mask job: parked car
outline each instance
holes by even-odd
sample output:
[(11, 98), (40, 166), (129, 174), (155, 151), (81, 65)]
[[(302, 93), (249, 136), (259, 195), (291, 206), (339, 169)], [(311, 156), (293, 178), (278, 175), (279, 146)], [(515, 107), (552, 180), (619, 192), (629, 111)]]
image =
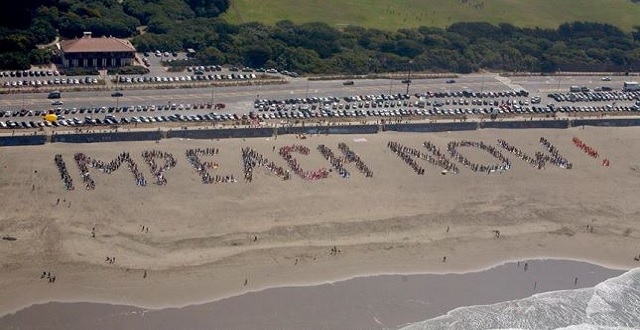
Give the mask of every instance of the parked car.
[(354, 85), (354, 81), (350, 80), (348, 81), (343, 82), (343, 85)]
[(452, 79), (448, 80), (447, 79), (446, 83), (449, 84), (455, 83), (456, 81)]
[(110, 95), (113, 97), (122, 97), (124, 96), (122, 92), (115, 92)]

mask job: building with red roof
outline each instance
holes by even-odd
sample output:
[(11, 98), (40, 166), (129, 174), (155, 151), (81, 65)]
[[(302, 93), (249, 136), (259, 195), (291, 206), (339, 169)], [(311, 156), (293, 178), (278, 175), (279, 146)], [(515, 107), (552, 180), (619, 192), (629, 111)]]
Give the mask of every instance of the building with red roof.
[(93, 38), (90, 32), (85, 32), (84, 37), (69, 40), (65, 40), (60, 43), (62, 62), (65, 67), (91, 67), (98, 68), (113, 67), (133, 65), (135, 57), (135, 48), (128, 40), (108, 37)]

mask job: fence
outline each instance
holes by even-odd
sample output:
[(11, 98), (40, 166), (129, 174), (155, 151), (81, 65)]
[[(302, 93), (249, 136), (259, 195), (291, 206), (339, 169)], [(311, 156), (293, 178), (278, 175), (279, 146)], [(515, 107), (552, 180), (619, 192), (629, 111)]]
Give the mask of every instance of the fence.
[(378, 125), (341, 125), (339, 126), (308, 126), (300, 127), (302, 126), (288, 127), (281, 127), (277, 129), (278, 135), (291, 134), (374, 134), (378, 132)]
[(167, 132), (167, 138), (178, 138), (201, 139), (212, 139), (235, 138), (269, 137), (273, 136), (274, 130), (271, 128), (230, 128), (228, 129), (191, 129), (171, 130)]
[(4, 136), (0, 137), (0, 146), (14, 146), (35, 145), (41, 145), (45, 144), (46, 140), (46, 135), (29, 135), (27, 136)]
[(85, 143), (108, 142), (131, 141), (152, 141), (162, 139), (162, 131), (138, 131), (136, 132), (119, 132), (97, 133), (60, 134), (52, 135), (51, 142), (76, 143)]
[(445, 123), (425, 123), (403, 124), (388, 124), (383, 126), (383, 131), (411, 132), (433, 132), (456, 131), (465, 131), (474, 130), (478, 129), (478, 122), (447, 122)]
[(620, 127), (636, 126), (640, 126), (640, 119), (628, 118), (621, 118), (615, 119), (576, 119), (571, 121), (571, 126), (582, 126), (584, 125), (591, 126)]
[(548, 128), (565, 129), (569, 127), (569, 121), (565, 120), (541, 120), (539, 121), (488, 121), (480, 123), (480, 129), (518, 129), (541, 128)]

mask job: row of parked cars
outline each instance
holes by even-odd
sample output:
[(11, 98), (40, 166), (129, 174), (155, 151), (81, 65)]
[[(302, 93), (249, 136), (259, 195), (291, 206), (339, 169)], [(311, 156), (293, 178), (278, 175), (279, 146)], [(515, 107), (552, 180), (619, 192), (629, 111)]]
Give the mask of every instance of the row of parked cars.
[(558, 102), (586, 102), (609, 101), (625, 101), (640, 100), (640, 91), (610, 91), (606, 92), (602, 91), (600, 92), (579, 92), (557, 93), (551, 93), (547, 96)]
[(0, 117), (24, 117), (43, 116), (50, 113), (58, 115), (95, 114), (113, 114), (133, 112), (144, 112), (186, 110), (219, 109), (225, 109), (225, 103), (218, 103), (216, 104), (176, 104), (152, 105), (125, 106), (115, 107), (103, 107), (81, 108), (59, 108), (51, 110), (25, 110), (27, 109), (8, 111), (10, 110), (0, 111)]
[(35, 77), (56, 76), (63, 75), (65, 72), (60, 72), (56, 70), (19, 70), (17, 71), (0, 71), (0, 77)]
[(5, 88), (32, 87), (48, 86), (57, 85), (65, 85), (69, 86), (78, 85), (96, 85), (101, 83), (100, 79), (89, 77), (83, 78), (59, 78), (44, 80), (23, 80), (5, 81), (2, 86)]
[(478, 92), (470, 90), (464, 90), (460, 91), (438, 91), (432, 92), (432, 91), (417, 93), (414, 95), (419, 98), (451, 98), (453, 97), (458, 98), (462, 97), (469, 98), (488, 98), (521, 97), (528, 97), (530, 93), (525, 90), (487, 91)]
[(114, 77), (114, 82), (127, 84), (146, 83), (172, 83), (206, 81), (217, 81), (240, 80), (248, 80), (257, 78), (256, 74), (237, 74), (216, 74), (202, 75), (180, 76), (143, 76), (131, 77), (119, 76), (116, 81)]
[[(110, 112), (149, 111), (149, 107), (145, 110), (141, 107), (128, 107), (118, 110), (111, 108), (100, 108), (96, 111), (87, 112), (83, 120), (77, 117), (77, 111), (73, 113), (76, 117), (68, 118), (64, 115), (65, 111), (58, 115), (58, 120), (53, 122), (44, 121), (16, 121), (12, 120), (0, 121), (0, 128), (11, 129), (48, 127), (110, 125), (159, 123), (170, 122), (217, 122), (251, 120), (263, 120), (278, 119), (283, 120), (343, 118), (373, 118), (396, 117), (426, 117), (441, 116), (445, 117), (475, 115), (481, 116), (537, 114), (549, 116), (559, 112), (573, 113), (620, 112), (638, 111), (640, 106), (578, 106), (536, 106), (504, 105), (496, 107), (448, 108), (415, 108), (344, 109), (323, 108), (316, 111), (310, 109), (310, 105), (306, 104), (302, 108), (289, 111), (253, 112), (246, 114), (217, 113), (199, 114), (190, 114), (186, 112), (152, 116), (147, 115), (125, 116), (116, 117)], [(103, 113), (108, 112), (98, 117), (91, 117), (89, 113)], [(181, 109), (187, 109), (184, 105)], [(172, 106), (169, 108), (178, 109)]]

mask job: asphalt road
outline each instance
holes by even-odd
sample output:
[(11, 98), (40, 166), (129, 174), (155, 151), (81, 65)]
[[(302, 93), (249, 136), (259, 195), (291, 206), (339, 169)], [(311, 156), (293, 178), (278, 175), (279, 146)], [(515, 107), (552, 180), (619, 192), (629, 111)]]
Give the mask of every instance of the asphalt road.
[[(0, 95), (0, 110), (17, 110), (23, 108), (30, 110), (44, 110), (56, 107), (71, 108), (114, 106), (182, 104), (217, 103), (226, 103), (226, 112), (246, 112), (252, 110), (253, 101), (257, 98), (282, 99), (311, 97), (360, 95), (405, 93), (408, 86), (397, 79), (384, 79), (356, 80), (354, 85), (344, 86), (342, 80), (312, 81), (302, 78), (287, 78), (287, 84), (263, 85), (256, 81), (251, 86), (227, 86), (223, 87), (127, 90), (122, 91), (124, 96), (119, 98), (111, 97), (113, 90), (93, 91), (64, 92), (61, 100), (65, 103), (61, 106), (53, 106), (45, 93), (5, 94)], [(570, 86), (576, 85), (594, 88), (600, 86), (609, 86), (616, 90), (621, 90), (623, 81), (629, 80), (629, 77), (611, 77), (611, 81), (601, 81), (599, 76), (578, 77), (574, 76), (560, 76), (502, 77), (496, 74), (473, 74), (461, 76), (453, 84), (447, 84), (445, 79), (413, 79), (409, 89), (410, 94), (429, 91), (459, 91), (468, 89), (475, 91), (503, 91), (516, 89), (525, 89), (531, 92), (531, 96), (542, 96), (542, 104), (553, 102), (545, 95), (550, 92), (561, 91), (568, 91)]]

